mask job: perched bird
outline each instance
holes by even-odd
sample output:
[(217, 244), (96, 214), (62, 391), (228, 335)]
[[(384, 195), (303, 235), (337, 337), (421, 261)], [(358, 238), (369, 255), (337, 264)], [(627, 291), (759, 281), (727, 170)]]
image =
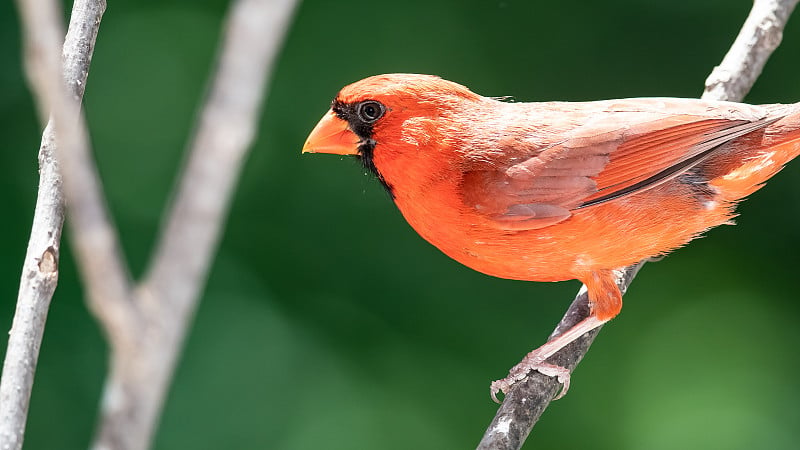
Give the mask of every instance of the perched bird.
[(669, 98), (641, 98), (585, 102), (510, 103), (478, 95), (463, 86), (431, 75), (391, 74), (370, 77), (343, 88), (305, 143), (303, 151), (357, 156), (384, 186), (409, 224), (426, 240), (457, 261), (480, 272), (502, 278), (536, 281), (580, 280), (587, 288), (591, 306), (591, 316), (532, 352), (503, 379), (491, 384), (492, 398), (535, 370), (560, 379), (565, 394), (570, 377), (567, 369), (547, 363), (547, 358), (581, 335), (618, 315), (623, 300), (616, 284), (618, 269), (680, 247), (710, 228), (731, 221), (736, 203), (757, 189), (800, 152), (800, 105), (748, 105), (738, 103)]

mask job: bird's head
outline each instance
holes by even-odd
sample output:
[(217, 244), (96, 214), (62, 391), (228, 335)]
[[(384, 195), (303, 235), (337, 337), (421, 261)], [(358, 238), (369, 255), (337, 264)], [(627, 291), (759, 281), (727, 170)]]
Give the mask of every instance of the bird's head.
[(397, 176), (412, 177), (417, 173), (425, 173), (427, 168), (441, 166), (433, 162), (442, 157), (442, 152), (448, 147), (447, 136), (458, 135), (450, 132), (456, 122), (447, 119), (464, 108), (464, 103), (482, 98), (463, 86), (431, 75), (408, 74), (387, 74), (370, 77), (347, 86), (340, 91), (333, 101), (330, 109), (315, 127), (305, 142), (302, 153), (326, 153), (357, 156), (391, 193)]

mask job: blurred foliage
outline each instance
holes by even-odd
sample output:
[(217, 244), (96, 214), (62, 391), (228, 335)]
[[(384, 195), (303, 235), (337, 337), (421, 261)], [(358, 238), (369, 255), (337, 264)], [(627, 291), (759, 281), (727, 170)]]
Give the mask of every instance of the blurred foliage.
[[(526, 283), (491, 278), (457, 265), (419, 238), (406, 224), (385, 195), (354, 161), (326, 156), (300, 156), (303, 140), (341, 86), (371, 74), (402, 71), (439, 74), (485, 95), (512, 95), (519, 100), (581, 100), (641, 96), (698, 96), (706, 76), (727, 50), (752, 4), (747, 0), (700, 0), (692, 2), (619, 0), (597, 2), (418, 0), (399, 2), (307, 0), (300, 7), (273, 78), (258, 137), (242, 177), (214, 268), (168, 400), (154, 447), (161, 449), (273, 448), (278, 449), (462, 449), (475, 447), (496, 408), (487, 395), (490, 380), (500, 377), (528, 351), (543, 342), (576, 291), (578, 283)], [(796, 267), (800, 238), (800, 178), (796, 162), (740, 208), (739, 226), (720, 228), (660, 262), (647, 265), (630, 290), (621, 316), (605, 329), (574, 377), (570, 394), (547, 410), (526, 448), (593, 449), (791, 449), (800, 439)], [(85, 101), (93, 146), (110, 203), (134, 276), (144, 270), (212, 65), (226, 4), (222, 1), (110, 1), (100, 32)], [(49, 317), (33, 394), (26, 449), (85, 449), (91, 437), (106, 365), (106, 346), (97, 325), (86, 310), (68, 244), (64, 245), (60, 283)], [(11, 2), (0, 3), (0, 197), (4, 208), (0, 246), (0, 328), (9, 329), (36, 193), (36, 159), (40, 130), (22, 72), (18, 22)], [(800, 100), (800, 17), (796, 19), (748, 99), (752, 104)]]

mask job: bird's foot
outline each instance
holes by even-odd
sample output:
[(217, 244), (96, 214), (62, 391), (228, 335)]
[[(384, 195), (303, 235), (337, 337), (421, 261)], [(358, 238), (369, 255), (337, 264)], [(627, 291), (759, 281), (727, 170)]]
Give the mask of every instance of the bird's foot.
[(490, 388), (490, 393), (491, 397), (496, 403), (500, 403), (497, 397), (497, 393), (501, 392), (506, 395), (514, 384), (527, 378), (530, 371), (537, 371), (547, 376), (555, 377), (562, 386), (559, 393), (552, 400), (557, 400), (563, 397), (569, 389), (570, 383), (570, 371), (564, 367), (544, 362), (537, 354), (536, 349), (528, 355), (518, 364), (512, 368), (506, 378), (492, 382)]
[(608, 319), (601, 320), (591, 315), (531, 352), (518, 364), (511, 369), (508, 376), (491, 384), (490, 393), (493, 400), (498, 403), (497, 393), (502, 392), (506, 395), (514, 384), (525, 379), (533, 369), (547, 376), (554, 377), (562, 384), (562, 389), (553, 400), (559, 399), (567, 393), (570, 383), (570, 372), (567, 368), (545, 362), (546, 360), (584, 334), (604, 324)]

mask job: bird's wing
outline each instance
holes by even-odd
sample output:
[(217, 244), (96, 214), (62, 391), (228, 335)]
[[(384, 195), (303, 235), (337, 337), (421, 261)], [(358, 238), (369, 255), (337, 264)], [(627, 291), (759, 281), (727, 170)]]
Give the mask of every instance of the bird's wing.
[[(536, 229), (552, 225), (570, 217), (571, 211), (627, 196), (657, 186), (682, 174), (706, 159), (727, 142), (767, 125), (776, 119), (730, 113), (716, 111), (712, 114), (682, 114), (634, 109), (621, 111), (606, 111), (564, 133), (565, 139), (532, 150), (524, 157), (515, 156), (510, 164), (478, 167), (465, 171), (462, 183), (465, 203), (492, 218), (498, 228), (512, 230)], [(519, 153), (517, 142), (508, 142), (516, 148), (508, 153)]]

